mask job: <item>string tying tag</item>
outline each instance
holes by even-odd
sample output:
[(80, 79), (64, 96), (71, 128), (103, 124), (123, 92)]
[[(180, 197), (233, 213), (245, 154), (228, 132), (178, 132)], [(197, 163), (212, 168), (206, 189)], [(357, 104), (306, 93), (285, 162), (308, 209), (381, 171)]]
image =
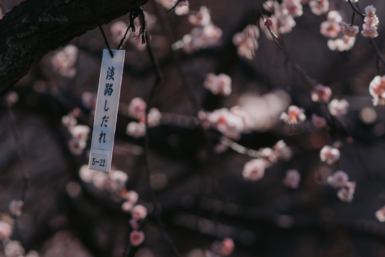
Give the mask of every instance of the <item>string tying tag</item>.
[(130, 12), (129, 18), (129, 22), (128, 31), (130, 28), (132, 32), (136, 32), (135, 24), (134, 22), (136, 18), (138, 18), (140, 23), (139, 35), (137, 35), (142, 37), (142, 44), (145, 44), (146, 40), (145, 41), (146, 26), (146, 22), (144, 13), (142, 8), (138, 7), (140, 8), (135, 9), (134, 11)]

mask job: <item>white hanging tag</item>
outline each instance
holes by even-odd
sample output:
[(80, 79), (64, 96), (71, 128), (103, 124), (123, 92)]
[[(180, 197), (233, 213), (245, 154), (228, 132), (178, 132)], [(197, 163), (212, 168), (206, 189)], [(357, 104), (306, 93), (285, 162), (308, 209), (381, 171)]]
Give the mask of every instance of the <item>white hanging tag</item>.
[(112, 50), (114, 58), (111, 58), (108, 49), (104, 49), (103, 54), (98, 90), (96, 108), (90, 153), (89, 160), (89, 168), (95, 170), (109, 172), (111, 167), (111, 163), (114, 140), (119, 101), (125, 55), (125, 50)]

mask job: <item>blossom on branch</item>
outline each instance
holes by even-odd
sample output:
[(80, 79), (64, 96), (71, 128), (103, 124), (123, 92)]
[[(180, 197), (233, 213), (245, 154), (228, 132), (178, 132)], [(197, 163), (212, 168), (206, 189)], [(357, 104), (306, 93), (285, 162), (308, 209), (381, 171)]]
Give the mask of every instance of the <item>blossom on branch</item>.
[(353, 199), (354, 191), (355, 193), (356, 182), (348, 182), (338, 191), (337, 195), (341, 200), (347, 202), (351, 202)]
[(310, 8), (313, 13), (313, 14), (317, 15), (321, 15), (326, 13), (329, 9), (329, 1), (327, 0), (310, 0), (309, 4)]
[(326, 103), (329, 102), (330, 97), (332, 93), (331, 89), (328, 87), (321, 84), (317, 84), (314, 88), (314, 89), (311, 93), (311, 95), (312, 101), (317, 102), (322, 102)]
[(285, 160), (290, 160), (293, 154), (292, 150), (286, 144), (283, 140), (281, 140), (277, 142), (273, 147), (274, 152), (278, 159)]
[(305, 122), (306, 117), (303, 109), (293, 105), (291, 106), (289, 106), (287, 113), (282, 113), (280, 119), (289, 124), (298, 124), (303, 122), (304, 120)]
[(331, 11), (328, 13), (327, 20), (321, 23), (320, 28), (320, 32), (325, 36), (330, 38), (334, 38), (338, 36), (339, 32), (341, 31), (341, 27), (339, 23), (341, 23), (342, 19), (342, 18), (339, 12), (337, 11)]
[(359, 31), (359, 27), (354, 25), (353, 26), (344, 22), (341, 22), (340, 26), (341, 26), (342, 31), (344, 34), (345, 35), (349, 37), (356, 37), (356, 35), (357, 35)]
[(248, 25), (242, 32), (238, 33), (236, 33), (233, 37), (233, 42), (237, 47), (238, 55), (247, 59), (251, 60), (254, 56), (255, 51), (258, 49), (258, 44), (257, 40), (259, 37), (259, 31), (256, 25)]
[(231, 84), (232, 80), (231, 79), (228, 75), (224, 74), (214, 75), (216, 74), (211, 73), (209, 74), (208, 74), (204, 83), (205, 88), (209, 90), (214, 94), (223, 95), (227, 95), (231, 94)]
[(333, 99), (328, 105), (329, 112), (333, 115), (336, 116), (343, 115), (347, 113), (348, 111), (349, 103), (344, 99), (339, 100), (335, 99)]
[(384, 105), (385, 103), (385, 76), (376, 76), (371, 82), (369, 86), (369, 91), (373, 98), (373, 103), (375, 106), (378, 105)]
[(381, 222), (385, 222), (385, 206), (383, 207), (377, 211), (376, 211), (375, 215), (377, 219)]
[(328, 177), (327, 180), (328, 184), (333, 187), (336, 188), (340, 188), (344, 186), (348, 181), (349, 178), (347, 173), (344, 172), (340, 170), (340, 171), (335, 172), (333, 175)]
[(130, 241), (131, 245), (136, 246), (138, 246), (144, 241), (145, 237), (143, 232), (141, 231), (132, 231), (130, 234)]
[(245, 164), (243, 169), (242, 174), (245, 180), (249, 180), (254, 181), (261, 180), (259, 179), (263, 178), (265, 170), (265, 161), (261, 159), (253, 159)]
[(338, 161), (340, 157), (340, 152), (338, 149), (334, 148), (331, 146), (325, 145), (320, 152), (320, 158), (322, 162), (326, 162), (330, 165)]
[(356, 39), (355, 37), (350, 37), (345, 35), (341, 38), (339, 38), (334, 40), (330, 39), (328, 40), (327, 44), (330, 50), (334, 51), (338, 51), (340, 52), (349, 50), (354, 46)]
[(377, 29), (379, 24), (379, 20), (375, 13), (376, 12), (376, 8), (374, 8), (371, 4), (369, 7), (368, 5), (365, 9), (366, 16), (364, 20), (363, 29), (361, 32), (363, 36), (373, 38), (377, 37), (378, 35)]

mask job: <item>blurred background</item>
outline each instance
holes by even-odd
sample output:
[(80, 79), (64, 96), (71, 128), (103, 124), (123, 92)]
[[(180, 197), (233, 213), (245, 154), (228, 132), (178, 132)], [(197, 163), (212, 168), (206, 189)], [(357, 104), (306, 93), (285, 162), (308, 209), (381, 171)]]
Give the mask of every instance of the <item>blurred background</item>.
[[(307, 1), (303, 1), (303, 15), (294, 19), (296, 24), (290, 33), (281, 34), (286, 54), (261, 29), (255, 54), (249, 59), (242, 56), (232, 38), (251, 24), (263, 26), (257, 0), (232, 1), (228, 0), (191, 0), (189, 7), (180, 7), (166, 14), (174, 1), (150, 1), (144, 6), (151, 45), (165, 79), (155, 91), (151, 106), (161, 113), (157, 123), (149, 128), (149, 143), (150, 191), (144, 166), (144, 145), (143, 128), (126, 129), (129, 123), (138, 121), (128, 111), (131, 101), (138, 97), (147, 102), (156, 77), (148, 52), (138, 36), (130, 32), (122, 48), (126, 51), (112, 164), (112, 170), (121, 172), (107, 175), (93, 172), (86, 168), (89, 153), (102, 53), (105, 44), (99, 29), (92, 30), (46, 56), (7, 93), (0, 115), (0, 219), (13, 227), (12, 240), (20, 241), (26, 253), (34, 249), (41, 256), (103, 257), (108, 256), (123, 256), (130, 242), (130, 208), (123, 208), (126, 191), (135, 191), (139, 196), (137, 203), (146, 207), (148, 214), (140, 228), (145, 234), (145, 241), (137, 247), (131, 246), (129, 256), (142, 257), (174, 256), (172, 249), (159, 229), (150, 190), (155, 193), (161, 212), (162, 226), (182, 256), (191, 257), (217, 256), (213, 247), (225, 238), (231, 238), (236, 246), (229, 256), (329, 256), (385, 256), (385, 227), (374, 215), (382, 206), (377, 188), (384, 191), (385, 141), (384, 106), (374, 106), (368, 88), (371, 81), (384, 67), (377, 68), (377, 56), (369, 40), (359, 33), (353, 47), (348, 51), (332, 51), (328, 45), (328, 38), (320, 33), (320, 24), (327, 19), (327, 13), (315, 16)], [(210, 111), (241, 105), (253, 119), (253, 128), (231, 139), (254, 151), (274, 145), (282, 139), (294, 154), (290, 160), (278, 161), (266, 169), (263, 178), (257, 181), (245, 180), (242, 173), (245, 164), (253, 158), (230, 141), (228, 149), (223, 143), (221, 130), (216, 128), (202, 129), (197, 110)], [(347, 114), (334, 118), (346, 131), (329, 122), (326, 127), (316, 128), (310, 119), (313, 113), (322, 116), (324, 107), (311, 99), (311, 88), (293, 68), (294, 61), (315, 81), (332, 88), (332, 99), (347, 99), (349, 106)], [(337, 198), (337, 190), (328, 185), (327, 178), (338, 170), (343, 170), (357, 183), (353, 201), (348, 203)], [(231, 95), (214, 94), (204, 86), (208, 73), (227, 74), (231, 79)], [(128, 15), (103, 26), (111, 47), (115, 50), (127, 28)], [(376, 42), (381, 53), (385, 51), (382, 21), (385, 2), (378, 0), (359, 0), (361, 10), (368, 5), (375, 5), (380, 22)], [(290, 104), (304, 108), (307, 120), (297, 125), (284, 124), (279, 118)], [(340, 161), (330, 165), (320, 160), (320, 149), (338, 140), (342, 142)], [(352, 14), (351, 6), (343, 0), (330, 0), (329, 10), (338, 10), (344, 21), (350, 22)], [(282, 183), (286, 170), (297, 169), (302, 177), (297, 189), (288, 188)], [(4, 16), (21, 0), (1, 0), (1, 9)], [(189, 16), (205, 15), (206, 11), (209, 15), (207, 24), (199, 24)], [(5, 250), (8, 241), (2, 241), (0, 256), (21, 256)], [(22, 213), (15, 212), (15, 201), (23, 198), (26, 191)], [(77, 141), (74, 127), (78, 127), (86, 137), (83, 141)], [(357, 14), (355, 24), (362, 28), (362, 20)], [(266, 18), (272, 14), (266, 6), (263, 13)], [(24, 180), (28, 180), (26, 190)]]

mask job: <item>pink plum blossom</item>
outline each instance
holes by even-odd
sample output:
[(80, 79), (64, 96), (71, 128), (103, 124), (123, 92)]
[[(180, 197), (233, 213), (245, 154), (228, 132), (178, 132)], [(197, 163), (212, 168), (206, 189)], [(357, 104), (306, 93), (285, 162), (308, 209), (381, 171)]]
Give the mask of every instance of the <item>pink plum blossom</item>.
[(355, 193), (356, 182), (346, 182), (344, 186), (337, 192), (337, 196), (343, 201), (347, 202), (351, 202), (353, 199), (354, 191)]
[(125, 195), (124, 198), (128, 200), (130, 202), (134, 204), (136, 204), (137, 201), (139, 197), (137, 193), (135, 191), (131, 190), (132, 191), (128, 191)]
[(344, 99), (339, 100), (335, 99), (333, 99), (328, 105), (329, 112), (333, 115), (336, 116), (338, 116), (346, 114), (348, 111), (349, 103)]
[(327, 0), (310, 0), (309, 5), (312, 12), (316, 15), (321, 15), (326, 13), (329, 9), (329, 1)]
[(320, 158), (322, 162), (326, 162), (330, 165), (334, 163), (339, 160), (340, 156), (340, 152), (338, 149), (334, 148), (331, 146), (325, 145), (320, 152)]
[(287, 113), (282, 113), (280, 119), (289, 124), (295, 124), (302, 123), (306, 118), (305, 114), (303, 109), (293, 105), (291, 106), (289, 106)]
[(130, 241), (131, 245), (136, 246), (138, 246), (144, 241), (145, 237), (144, 233), (141, 231), (132, 231), (130, 234)]
[(285, 160), (290, 160), (293, 154), (292, 151), (286, 144), (283, 140), (281, 140), (277, 142), (273, 147), (275, 154), (278, 158), (278, 159)]
[(7, 223), (3, 221), (0, 221), (0, 240), (3, 240), (9, 238), (12, 234), (12, 227)]
[(293, 16), (293, 17), (297, 17), (302, 16), (303, 12), (303, 10), (302, 5), (300, 0), (283, 0), (282, 4), (282, 8), (286, 14), (287, 11), (287, 14)]
[(145, 134), (145, 124), (136, 122), (130, 122), (127, 126), (127, 127), (126, 131), (127, 135), (131, 136), (135, 138), (143, 137)]
[(139, 220), (144, 219), (147, 215), (147, 209), (142, 205), (137, 205), (132, 209), (131, 214), (133, 219)]
[(228, 238), (225, 238), (222, 242), (216, 241), (213, 243), (211, 249), (212, 247), (213, 252), (219, 255), (220, 256), (229, 256), (233, 252), (235, 245), (232, 239)]
[(242, 173), (244, 179), (254, 181), (261, 180), (259, 179), (263, 178), (265, 170), (265, 161), (261, 159), (253, 159), (245, 164)]
[(297, 170), (293, 169), (292, 169), (287, 171), (285, 177), (283, 181), (283, 184), (288, 187), (295, 189), (298, 188), (301, 177), (300, 173)]
[(314, 126), (314, 127), (318, 128), (322, 128), (326, 126), (327, 122), (325, 118), (321, 117), (316, 114), (312, 114), (312, 122)]
[(129, 222), (130, 225), (133, 230), (137, 230), (139, 229), (139, 225), (138, 221), (134, 219), (130, 219)]
[(333, 175), (328, 177), (327, 180), (329, 185), (335, 188), (340, 188), (344, 186), (348, 181), (349, 178), (347, 173), (344, 172), (340, 170), (340, 171), (335, 172)]
[(121, 207), (121, 208), (124, 212), (129, 213), (133, 210), (134, 206), (134, 203), (133, 203), (129, 201), (124, 201)]
[(340, 22), (342, 23), (340, 24), (342, 29), (343, 34), (349, 37), (356, 37), (356, 35), (357, 35), (359, 31), (359, 27), (354, 25), (352, 27), (351, 25), (344, 22)]
[(369, 86), (369, 91), (373, 98), (373, 103), (375, 106), (378, 105), (384, 105), (385, 103), (385, 76), (376, 76), (371, 82)]
[(231, 79), (228, 75), (224, 74), (214, 75), (216, 74), (211, 73), (209, 74), (208, 74), (204, 83), (205, 88), (209, 90), (214, 94), (225, 95), (229, 95), (231, 92)]
[(12, 200), (9, 205), (9, 207), (10, 213), (18, 217), (22, 215), (22, 208), (24, 204), (24, 202), (20, 200)]
[(321, 84), (317, 84), (314, 88), (314, 89), (311, 93), (311, 97), (314, 102), (322, 102), (326, 103), (329, 102), (330, 97), (332, 93), (331, 89), (328, 87)]

